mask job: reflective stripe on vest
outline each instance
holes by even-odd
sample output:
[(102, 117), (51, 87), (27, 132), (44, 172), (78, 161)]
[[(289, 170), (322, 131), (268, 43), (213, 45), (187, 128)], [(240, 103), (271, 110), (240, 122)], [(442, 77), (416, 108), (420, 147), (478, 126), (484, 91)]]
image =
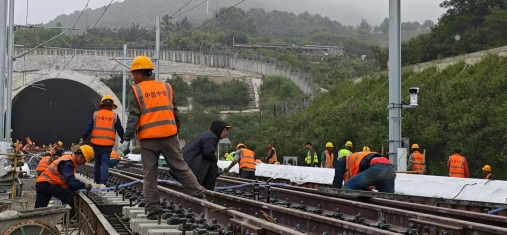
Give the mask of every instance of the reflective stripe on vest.
[(243, 148), (240, 152), (239, 165), (239, 169), (246, 168), (255, 170), (256, 169), (255, 160), (255, 153), (252, 151), (248, 149)]
[(102, 110), (94, 112), (93, 117), (94, 124), (93, 129), (91, 133), (91, 138), (90, 142), (95, 145), (102, 146), (114, 146), (115, 142), (115, 137), (116, 133), (115, 124), (117, 120), (117, 116), (114, 112), (110, 110), (102, 109)]
[(413, 163), (412, 161), (412, 170), (415, 171), (423, 171), (423, 166), (422, 164), (423, 160), (423, 156), (420, 152), (416, 151), (412, 153), (413, 157), (413, 161), (418, 162), (420, 163)]
[(46, 170), (49, 166), (49, 164), (50, 156), (45, 156), (47, 157), (43, 157), (39, 162), (39, 163), (36, 168), (36, 171), (42, 171)]
[(326, 157), (325, 167), (328, 168), (333, 168), (334, 153), (331, 152), (329, 155), (328, 151), (325, 151)]
[(136, 85), (132, 86), (132, 89), (138, 102), (141, 114), (137, 128), (137, 136), (138, 140), (147, 139), (168, 137), (177, 134), (177, 129), (174, 112), (172, 88), (169, 84), (157, 81), (144, 81)]
[[(311, 164), (312, 162), (312, 156), (310, 154), (310, 149), (307, 153), (307, 158), (306, 156), (305, 160), (307, 164)], [(318, 159), (317, 153), (315, 150), (313, 158), (313, 163), (317, 163), (319, 162)]]
[(268, 163), (271, 164), (273, 164), (278, 161), (276, 152), (275, 148), (273, 148), (270, 150), (268, 152), (268, 156), (269, 156), (272, 149), (274, 152), (274, 155), (270, 158), (268, 159)]
[(464, 157), (456, 154), (449, 157), (450, 164), (449, 175), (450, 177), (465, 178), (464, 159)]
[(351, 154), (351, 151), (347, 149), (340, 149), (338, 153), (338, 159), (346, 156)]
[(491, 177), (491, 173), (489, 174), (485, 177), (485, 179), (489, 179)]
[(47, 182), (53, 185), (59, 185), (64, 188), (68, 188), (68, 185), (65, 184), (65, 180), (63, 176), (59, 173), (58, 168), (58, 164), (63, 161), (72, 161), (72, 162), (74, 166), (74, 174), (76, 173), (77, 163), (76, 163), (74, 158), (70, 155), (63, 155), (63, 156), (57, 159), (57, 160), (50, 164), (50, 166), (37, 178), (36, 182)]

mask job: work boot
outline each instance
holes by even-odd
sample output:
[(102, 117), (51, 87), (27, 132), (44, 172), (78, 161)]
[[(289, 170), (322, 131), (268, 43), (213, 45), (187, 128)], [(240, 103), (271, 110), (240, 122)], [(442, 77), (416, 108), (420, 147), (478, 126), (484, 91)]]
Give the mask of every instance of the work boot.
[(199, 195), (198, 195), (193, 196), (202, 200), (207, 201), (205, 193), (203, 193)]
[(149, 220), (158, 220), (159, 212), (160, 211), (156, 211), (148, 213), (146, 218)]

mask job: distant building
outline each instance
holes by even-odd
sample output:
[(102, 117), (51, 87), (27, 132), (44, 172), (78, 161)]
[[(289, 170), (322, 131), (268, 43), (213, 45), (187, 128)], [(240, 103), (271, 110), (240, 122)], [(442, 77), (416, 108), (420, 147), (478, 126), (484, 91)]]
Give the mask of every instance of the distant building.
[(328, 55), (343, 54), (345, 49), (341, 46), (331, 46), (309, 45), (300, 46), (292, 45), (280, 45), (258, 44), (233, 44), (234, 49), (272, 49), (270, 50), (277, 49), (285, 49), (297, 51), (305, 55)]

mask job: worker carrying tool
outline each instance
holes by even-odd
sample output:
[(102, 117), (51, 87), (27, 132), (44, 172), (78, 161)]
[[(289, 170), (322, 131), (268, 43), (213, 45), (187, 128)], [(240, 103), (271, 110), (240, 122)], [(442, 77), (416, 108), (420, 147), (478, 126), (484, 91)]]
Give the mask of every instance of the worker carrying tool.
[(120, 138), (120, 143), (123, 143), (124, 130), (121, 124), (119, 116), (112, 111), (112, 110), (117, 108), (112, 97), (108, 95), (103, 96), (99, 105), (99, 111), (95, 111), (85, 128), (79, 143), (79, 145), (83, 145), (90, 134), (92, 135), (90, 141), (95, 153), (94, 160), (94, 182), (98, 184), (106, 184), (108, 179), (108, 175), (110, 156), (115, 143), (115, 137), (117, 132)]
[(493, 178), (491, 171), (492, 171), (491, 167), (490, 165), (486, 165), (482, 168), (483, 172), (483, 173), (485, 177), (485, 179), (490, 180), (494, 179)]
[(315, 148), (313, 147), (311, 142), (306, 142), (305, 145), (308, 150), (307, 155), (305, 158), (305, 162), (307, 165), (308, 166), (314, 167), (318, 166), (318, 162), (319, 162), (317, 154)]
[(332, 143), (330, 142), (328, 142), (325, 147), (326, 147), (326, 150), (322, 152), (321, 157), (321, 167), (326, 168), (334, 168), (334, 153), (332, 152), (334, 147)]
[(135, 83), (132, 87), (129, 95), (128, 108), (129, 112), (126, 130), (122, 147), (125, 155), (129, 152), (130, 141), (136, 135), (141, 146), (142, 165), (144, 182), (143, 183), (143, 193), (146, 200), (146, 204), (145, 209), (149, 212), (147, 216), (148, 220), (154, 220), (158, 219), (158, 212), (162, 210), (159, 195), (157, 188), (158, 184), (157, 179), (158, 162), (160, 154), (162, 154), (168, 166), (187, 192), (191, 195), (200, 198), (205, 198), (205, 189), (201, 186), (183, 158), (178, 136), (180, 120), (178, 111), (175, 103), (173, 90), (170, 84), (158, 81), (151, 78), (154, 67), (151, 59), (145, 56), (138, 56), (133, 60), (129, 71), (132, 75)]
[(465, 157), (461, 155), (461, 150), (459, 149), (455, 149), (454, 154), (449, 157), (448, 159), (447, 166), (449, 169), (449, 175), (450, 177), (463, 178), (468, 178), (470, 177), (469, 170), (466, 158)]
[(85, 188), (89, 191), (92, 187), (92, 185), (86, 185), (75, 178), (77, 166), (84, 164), (94, 157), (94, 153), (93, 148), (88, 145), (82, 145), (78, 150), (70, 155), (64, 155), (52, 162), (46, 170), (37, 178), (35, 186), (36, 190), (36, 195), (35, 208), (47, 207), (51, 198), (54, 197), (60, 200), (62, 204), (66, 204), (72, 207), (70, 214), (70, 219), (75, 215), (74, 199), (74, 192)]
[(412, 154), (410, 154), (407, 165), (407, 169), (410, 171), (415, 171), (420, 173), (418, 174), (422, 174), (423, 172), (424, 158), (423, 154), (420, 153), (419, 146), (419, 145), (415, 143), (411, 146), (412, 152), (413, 150)]
[(240, 178), (249, 179), (255, 180), (255, 173), (256, 169), (255, 158), (255, 153), (251, 150), (247, 149), (245, 145), (241, 143), (239, 143), (236, 148), (236, 152), (234, 160), (231, 163), (228, 168), (223, 169), (225, 173), (229, 172), (231, 168), (239, 162), (239, 174)]
[[(220, 139), (224, 139), (227, 135), (228, 131), (233, 127), (222, 121), (213, 121), (209, 130), (203, 133), (186, 144), (182, 150), (185, 161), (196, 177), (200, 185), (201, 185), (208, 190), (214, 190), (216, 184), (216, 180), (219, 174), (218, 159), (215, 153)], [(174, 175), (171, 171), (172, 178), (179, 179)]]
[(339, 150), (338, 153), (338, 159), (342, 158), (352, 153), (353, 143), (351, 141), (347, 141), (344, 146), (345, 148)]
[(346, 181), (342, 189), (355, 190), (361, 190), (366, 189), (371, 186), (374, 186), (379, 192), (394, 193), (395, 189), (395, 181), (396, 175), (394, 167), (388, 159), (375, 152), (356, 152), (336, 160), (335, 173), (333, 184), (333, 188), (342, 188), (343, 181)]
[(272, 143), (270, 143), (267, 145), (268, 151), (266, 159), (268, 164), (273, 164), (278, 161), (277, 155), (276, 153), (276, 149), (274, 148)]

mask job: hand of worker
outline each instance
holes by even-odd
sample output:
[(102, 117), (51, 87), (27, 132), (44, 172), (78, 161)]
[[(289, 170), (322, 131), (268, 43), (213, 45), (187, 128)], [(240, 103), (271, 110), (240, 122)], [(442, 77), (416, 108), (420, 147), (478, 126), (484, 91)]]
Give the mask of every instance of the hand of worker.
[(224, 173), (228, 173), (230, 169), (228, 167), (224, 169), (223, 170)]
[(85, 143), (84, 139), (81, 138), (78, 144), (80, 146), (84, 145)]
[(90, 191), (93, 187), (91, 184), (87, 184), (85, 188), (87, 190), (85, 191)]
[(122, 144), (122, 148), (120, 149), (122, 149), (125, 156), (130, 153), (130, 140), (125, 140)]

